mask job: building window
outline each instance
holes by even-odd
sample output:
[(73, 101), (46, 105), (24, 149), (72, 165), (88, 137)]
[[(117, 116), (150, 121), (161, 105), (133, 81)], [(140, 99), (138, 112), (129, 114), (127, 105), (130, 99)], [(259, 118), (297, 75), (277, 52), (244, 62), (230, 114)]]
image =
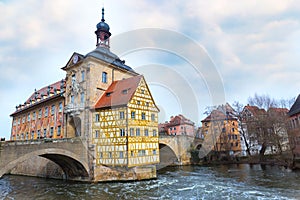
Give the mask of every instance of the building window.
[(42, 115), (42, 109), (39, 109), (38, 119), (39, 118), (40, 119)]
[(31, 134), (31, 139), (34, 139), (34, 131), (32, 131)]
[(61, 126), (58, 126), (57, 129), (57, 136), (60, 136), (61, 134)]
[(120, 135), (121, 137), (125, 136), (125, 129), (120, 129)]
[(33, 112), (33, 120), (37, 119), (36, 118), (36, 112)]
[(50, 136), (52, 139), (53, 135), (54, 129), (52, 126), (50, 129)]
[(20, 118), (18, 118), (18, 126), (20, 123)]
[(102, 83), (107, 83), (107, 73), (106, 72), (102, 72)]
[(134, 151), (131, 151), (131, 157), (134, 157)]
[(146, 120), (146, 115), (143, 111), (141, 116), (142, 120)]
[(45, 112), (44, 116), (47, 117), (48, 115), (48, 107), (45, 107)]
[(136, 136), (140, 136), (140, 128), (136, 128)]
[(26, 120), (30, 121), (30, 112), (28, 115), (28, 119)]
[(47, 133), (47, 130), (45, 128), (43, 132), (43, 137), (46, 137)]
[(131, 113), (131, 118), (134, 119), (135, 119), (135, 112), (133, 110)]
[(144, 134), (146, 136), (148, 136), (149, 135), (148, 130), (149, 129), (145, 129)]
[(70, 99), (71, 97), (71, 100), (70, 100), (73, 105), (74, 103), (74, 95), (71, 95)]
[(85, 71), (81, 71), (81, 80), (84, 81), (85, 79)]
[(134, 128), (130, 128), (130, 136), (134, 136)]
[(51, 115), (54, 115), (55, 111), (55, 105), (52, 105), (51, 108)]
[(157, 131), (155, 130), (153, 130), (153, 136), (157, 136)]
[(22, 121), (23, 125), (25, 122), (25, 116), (23, 116)]
[(40, 130), (38, 130), (37, 133), (37, 138), (40, 139), (41, 135), (40, 134)]
[(62, 112), (63, 108), (63, 106), (62, 102), (59, 102), (59, 112)]
[(234, 130), (236, 129), (232, 128), (232, 132), (236, 131)]
[(103, 157), (103, 153), (101, 151), (100, 153), (100, 159), (104, 158)]
[(149, 107), (149, 102), (146, 102), (146, 106)]
[(29, 137), (29, 133), (27, 131), (26, 135), (26, 139), (27, 141)]
[(156, 149), (152, 149), (154, 150), (152, 151), (153, 155), (156, 155)]
[(76, 81), (76, 75), (74, 74), (72, 74), (72, 85), (74, 85)]
[(144, 94), (145, 92), (144, 88), (143, 90), (142, 88), (141, 93)]
[(151, 121), (155, 121), (155, 114), (151, 114)]
[(137, 104), (138, 105), (142, 104), (141, 103), (138, 99)]
[(146, 151), (144, 150), (139, 150), (138, 152), (138, 156), (145, 156), (146, 155)]
[(96, 130), (95, 133), (95, 138), (99, 138), (99, 130)]
[(99, 114), (96, 114), (95, 117), (95, 122), (99, 122)]
[(112, 152), (108, 152), (108, 158), (112, 158)]
[(125, 117), (124, 112), (125, 111), (121, 111), (120, 114), (120, 119), (124, 119), (124, 115)]
[(84, 99), (85, 95), (84, 97), (84, 92), (82, 92), (80, 97), (81, 99), (81, 103), (84, 103)]
[(123, 152), (121, 150), (119, 153), (119, 158), (123, 158)]

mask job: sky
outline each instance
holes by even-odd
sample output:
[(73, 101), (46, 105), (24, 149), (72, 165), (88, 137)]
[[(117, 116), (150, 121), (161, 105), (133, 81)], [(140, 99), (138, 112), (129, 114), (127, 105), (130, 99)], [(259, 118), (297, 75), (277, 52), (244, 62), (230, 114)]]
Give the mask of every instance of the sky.
[(1, 107), (0, 118), (0, 137), (10, 138), (11, 120), (9, 115), (15, 111), (15, 106), (24, 103), (34, 90), (48, 85), (64, 78), (66, 74), (60, 68), (66, 65), (74, 51), (84, 55), (95, 49), (96, 37), (94, 33), (97, 24), (101, 19), (101, 7), (105, 6), (105, 20), (110, 25), (111, 39), (111, 51), (115, 53), (136, 71), (144, 75), (155, 100), (161, 111), (159, 116), (161, 121), (168, 121), (170, 116), (182, 113), (199, 125), (207, 106), (227, 102), (231, 103), (238, 101), (245, 105), (248, 98), (256, 93), (261, 94), (267, 94), (276, 99), (289, 99), (298, 96), (300, 89), (300, 6), (299, 1), (283, 0), (262, 0), (258, 1), (248, 0), (218, 0), (212, 1), (200, 0), (196, 1), (162, 0), (116, 1), (82, 0), (0, 0), (0, 103)]

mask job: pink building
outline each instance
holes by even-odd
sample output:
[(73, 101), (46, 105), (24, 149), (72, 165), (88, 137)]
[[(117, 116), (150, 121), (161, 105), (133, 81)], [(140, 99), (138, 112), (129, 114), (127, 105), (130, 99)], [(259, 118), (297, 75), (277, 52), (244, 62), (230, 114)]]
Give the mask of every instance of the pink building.
[(190, 136), (195, 137), (195, 129), (194, 122), (184, 117), (183, 115), (179, 114), (179, 115), (174, 117), (172, 116), (169, 122), (167, 122), (159, 124), (159, 133), (162, 135), (186, 135)]

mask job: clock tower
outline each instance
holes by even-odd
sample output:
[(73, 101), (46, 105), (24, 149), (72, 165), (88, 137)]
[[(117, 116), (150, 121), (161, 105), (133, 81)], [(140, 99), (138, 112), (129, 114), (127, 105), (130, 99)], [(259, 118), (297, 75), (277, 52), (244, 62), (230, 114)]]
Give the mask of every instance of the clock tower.
[(104, 13), (104, 8), (102, 8), (102, 17), (101, 22), (98, 23), (96, 27), (97, 27), (97, 31), (96, 29), (95, 33), (97, 37), (97, 41), (96, 46), (99, 47), (99, 46), (109, 48), (109, 39), (111, 35), (110, 31), (109, 33), (110, 28), (108, 24), (106, 22), (105, 24)]

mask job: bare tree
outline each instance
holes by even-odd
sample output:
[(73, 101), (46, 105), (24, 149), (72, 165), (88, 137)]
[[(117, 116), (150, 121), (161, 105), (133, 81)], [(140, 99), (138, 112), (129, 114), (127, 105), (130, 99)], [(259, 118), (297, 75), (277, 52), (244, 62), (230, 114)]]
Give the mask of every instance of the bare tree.
[(238, 120), (239, 126), (239, 132), (242, 137), (246, 147), (246, 151), (248, 156), (251, 156), (250, 145), (251, 147), (251, 141), (247, 132), (247, 128), (245, 123), (244, 122), (242, 113), (243, 111), (244, 106), (240, 103), (237, 101), (236, 101), (232, 104), (235, 111), (234, 113)]
[(260, 153), (260, 157), (263, 157), (268, 147), (272, 150), (277, 150), (280, 154), (282, 151), (282, 142), (286, 136), (286, 129), (287, 115), (288, 110), (281, 108), (277, 108), (279, 104), (283, 105), (284, 100), (278, 101), (271, 98), (267, 95), (259, 95), (255, 94), (254, 97), (250, 97), (248, 100), (250, 105), (257, 106), (260, 110), (260, 112), (257, 112), (255, 116), (249, 117), (245, 120), (247, 127), (247, 129), (249, 136), (255, 138), (259, 145), (261, 145)]

